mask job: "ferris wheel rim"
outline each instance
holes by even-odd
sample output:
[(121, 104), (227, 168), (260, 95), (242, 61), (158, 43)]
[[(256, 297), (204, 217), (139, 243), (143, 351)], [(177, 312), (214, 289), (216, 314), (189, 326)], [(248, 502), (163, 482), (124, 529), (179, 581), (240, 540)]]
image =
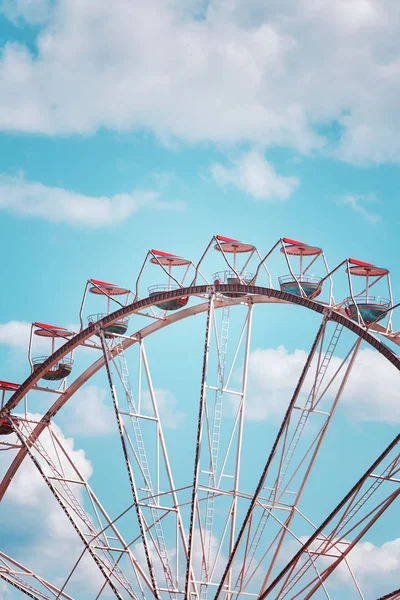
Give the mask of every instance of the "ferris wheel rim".
[[(241, 284), (209, 284), (205, 285), (184, 287), (178, 289), (158, 293), (134, 302), (117, 310), (85, 328), (70, 339), (52, 354), (33, 372), (25, 380), (4, 406), (2, 412), (6, 414), (13, 410), (30, 390), (41, 378), (44, 373), (62, 358), (74, 350), (98, 331), (111, 324), (121, 317), (125, 317), (170, 299), (185, 296), (198, 296), (212, 292), (217, 293), (240, 293), (241, 297), (237, 298), (238, 305), (250, 297), (254, 303), (261, 303), (256, 298), (263, 297), (272, 298), (279, 302), (301, 306), (323, 315), (328, 315), (329, 319), (344, 326), (377, 350), (386, 358), (400, 371), (400, 357), (376, 337), (370, 333), (371, 330), (363, 327), (333, 307), (307, 298), (272, 288)], [(190, 316), (192, 307), (187, 309), (187, 316)]]
[[(35, 381), (29, 376), (20, 387), (27, 385), (29, 389), (23, 392), (22, 398), (35, 385), (36, 379), (40, 379), (42, 372), (49, 368), (48, 362), (52, 360), (57, 361), (70, 352), (93, 334), (118, 318), (132, 314), (144, 307), (150, 306), (164, 300), (183, 295), (196, 296), (218, 292), (236, 292), (247, 293), (245, 297), (219, 299), (218, 309), (228, 305), (272, 303), (279, 303), (303, 306), (323, 316), (325, 320), (330, 320), (342, 325), (376, 349), (400, 370), (400, 358), (366, 329), (343, 315), (338, 310), (318, 302), (269, 288), (231, 284), (220, 284), (218, 285), (196, 286), (166, 292), (134, 302), (126, 307), (108, 315), (93, 325), (88, 327), (78, 334), (52, 355), (36, 374)], [(89, 366), (69, 387), (72, 391), (65, 397), (60, 397), (50, 408), (32, 432), (32, 441), (30, 447), (45, 429), (49, 422), (83, 384), (105, 365), (104, 357), (100, 357)], [(207, 310), (207, 301), (182, 310), (177, 314), (166, 319), (156, 321), (123, 340), (126, 349), (160, 329), (195, 314), (201, 314)], [(12, 479), (8, 470), (0, 485), (0, 502)], [(15, 474), (28, 452), (22, 448), (10, 467), (17, 462), (14, 473)], [(86, 373), (92, 369), (95, 364), (99, 366), (85, 378)], [(55, 404), (59, 404), (57, 410), (53, 410)], [(17, 461), (19, 455), (23, 457)], [(2, 489), (5, 484), (4, 492)], [(80, 383), (76, 385), (79, 379)]]
[[(180, 295), (196, 296), (212, 292), (233, 292), (239, 290), (248, 294), (246, 296), (221, 299), (219, 308), (228, 305), (233, 306), (252, 301), (253, 304), (278, 303), (302, 306), (319, 314), (327, 316), (332, 321), (342, 325), (357, 336), (361, 338), (380, 353), (400, 371), (400, 358), (382, 342), (366, 329), (337, 310), (321, 303), (275, 289), (256, 286), (231, 284), (215, 284), (211, 285), (194, 286), (168, 291), (139, 300), (108, 315), (96, 323), (89, 326), (68, 341), (51, 355), (44, 363), (21, 384), (18, 391), (27, 384), (27, 389), (15, 405), (28, 393), (46, 370), (51, 359), (56, 362), (94, 334), (97, 327), (102, 328), (119, 317), (134, 314), (139, 310)], [(100, 357), (81, 373), (67, 389), (50, 407), (36, 426), (32, 433), (33, 440), (37, 439), (45, 429), (48, 423), (82, 386), (105, 365), (104, 355)], [(156, 321), (142, 328), (122, 342), (125, 351), (140, 340), (149, 336), (163, 328), (197, 314), (207, 312), (208, 301), (186, 308), (172, 314), (166, 319)], [(0, 482), (0, 502), (1, 502), (12, 480), (27, 454), (25, 449), (21, 448), (17, 454)], [(6, 409), (18, 392), (16, 391), (5, 406)]]

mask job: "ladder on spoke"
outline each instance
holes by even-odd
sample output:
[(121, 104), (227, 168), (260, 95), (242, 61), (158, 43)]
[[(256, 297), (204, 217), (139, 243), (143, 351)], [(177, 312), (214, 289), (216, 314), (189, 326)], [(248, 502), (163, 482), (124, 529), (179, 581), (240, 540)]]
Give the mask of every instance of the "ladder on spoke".
[[(61, 499), (72, 509), (74, 515), (68, 511), (70, 516), (76, 523), (78, 518), (86, 527), (87, 531), (82, 532), (84, 537), (89, 539), (87, 542), (92, 551), (96, 548), (102, 555), (106, 562), (109, 575), (113, 574), (116, 578), (130, 594), (130, 596), (136, 600), (136, 596), (129, 582), (113, 557), (110, 550), (108, 550), (109, 542), (106, 534), (98, 535), (95, 526), (68, 484), (63, 473), (61, 473), (38, 438), (36, 438), (33, 446), (48, 465), (55, 479), (63, 490), (65, 496), (62, 494), (53, 486), (56, 494)], [(27, 423), (23, 423), (27, 432), (26, 438), (31, 437), (33, 433), (33, 428)], [(94, 546), (91, 542), (91, 538), (96, 539), (98, 545)], [(101, 543), (103, 547), (98, 547)]]
[(337, 346), (341, 334), (343, 330), (343, 325), (337, 324), (331, 338), (322, 361), (319, 367), (317, 375), (313, 386), (309, 394), (305, 405), (298, 422), (284, 459), (276, 487), (276, 495), (281, 487), (287, 471), (305, 427), (306, 424), (312, 410), (319, 391)]
[(309, 416), (312, 411), (313, 407), (322, 383), (326, 374), (338, 343), (341, 334), (343, 330), (343, 325), (337, 323), (321, 364), (320, 365), (313, 385), (301, 414), (287, 451), (286, 451), (283, 463), (279, 475), (276, 487), (276, 495), (281, 487), (287, 471), (305, 427), (307, 421)]
[[(223, 398), (225, 383), (225, 371), (229, 332), (230, 309), (230, 305), (224, 305), (222, 311), (222, 317), (218, 349), (219, 351), (218, 364), (217, 387), (215, 394), (215, 399), (210, 450), (210, 471), (208, 477), (208, 488), (215, 488), (217, 484), (217, 472), (219, 448), (222, 418)], [(207, 494), (204, 538), (206, 550), (205, 564), (203, 566), (203, 578), (207, 581), (211, 555), (212, 537), (214, 510), (215, 491), (211, 490)], [(204, 600), (207, 596), (207, 585), (202, 585), (200, 594), (201, 600)]]
[(137, 456), (141, 471), (145, 482), (146, 492), (148, 493), (150, 506), (149, 506), (157, 542), (157, 551), (161, 560), (167, 585), (171, 594), (175, 588), (165, 540), (159, 511), (156, 505), (150, 471), (140, 424), (138, 416), (134, 416), (137, 412), (131, 385), (130, 380), (128, 367), (122, 343), (117, 341), (115, 345), (117, 351), (116, 355), (118, 364), (116, 366), (119, 376), (125, 392), (131, 424), (133, 428), (137, 451)]
[[(343, 329), (343, 325), (337, 323), (330, 340), (322, 361), (320, 365), (313, 385), (308, 396), (305, 404), (288, 447), (285, 453), (279, 473), (273, 489), (269, 489), (269, 495), (266, 502), (272, 502), (277, 499), (278, 492), (281, 488), (289, 466), (295, 453), (309, 416), (312, 411), (313, 407), (335, 351)], [(243, 577), (243, 581), (247, 576), (267, 523), (269, 516), (269, 512), (264, 509), (258, 523), (249, 548), (246, 573)], [(239, 576), (236, 583), (236, 588), (241, 577)]]

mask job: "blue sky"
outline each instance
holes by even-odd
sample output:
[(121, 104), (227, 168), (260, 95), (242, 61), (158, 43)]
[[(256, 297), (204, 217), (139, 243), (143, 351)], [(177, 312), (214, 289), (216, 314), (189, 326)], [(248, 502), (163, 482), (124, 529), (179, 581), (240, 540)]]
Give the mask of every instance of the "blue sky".
[[(183, 255), (196, 261), (214, 233), (250, 241), (264, 253), (283, 235), (323, 247), (331, 268), (350, 256), (387, 267), (391, 271), (394, 300), (400, 297), (398, 263), (400, 124), (397, 104), (400, 82), (398, 29), (400, 25), (400, 4), (375, 0), (320, 0), (219, 1), (99, 0), (84, 3), (61, 0), (1, 0), (0, 5), (0, 217), (3, 293), (0, 300), (0, 379), (20, 382), (30, 373), (26, 353), (28, 323), (38, 321), (64, 325), (77, 324), (80, 301), (88, 277), (114, 281), (131, 288), (149, 247)], [(323, 458), (304, 502), (320, 519), (397, 432), (400, 419), (397, 374), (364, 348), (359, 372), (324, 446)], [(191, 468), (197, 404), (187, 405), (187, 398), (198, 398), (204, 319), (199, 321), (176, 325), (176, 334), (166, 330), (148, 344), (157, 389), (162, 391), (168, 412), (175, 415), (175, 428), (165, 427), (172, 454), (178, 462), (183, 446), (187, 451), (187, 469)], [(117, 486), (120, 470), (112, 467), (119, 458), (115, 431), (110, 428), (110, 400), (102, 374), (96, 376), (82, 398), (59, 415), (58, 421), (64, 435), (85, 452), (86, 469), (95, 468), (91, 479), (115, 510), (103, 464)], [(266, 363), (285, 362), (293, 378), (308, 349), (319, 324), (314, 315), (303, 315), (300, 308), (258, 307), (252, 347), (265, 362), (261, 372), (272, 375)], [(400, 567), (400, 535), (384, 520), (368, 535), (378, 562), (386, 560), (385, 542), (395, 542), (396, 568)], [(263, 439), (276, 433), (279, 411), (266, 412), (258, 405), (258, 417), (249, 420), (249, 431)], [(8, 527), (6, 546), (25, 558), (40, 541), (35, 528), (16, 545), (17, 532)], [(283, 401), (285, 390), (267, 385), (254, 366), (254, 395), (272, 394), (276, 404)], [(328, 481), (335, 481), (331, 499), (322, 507), (313, 502), (313, 492)], [(32, 413), (44, 411), (47, 399), (36, 397)], [(351, 454), (355, 462), (344, 472), (338, 467)], [(77, 369), (89, 364), (89, 354), (77, 359)], [(273, 277), (284, 274), (275, 260)], [(191, 353), (180, 352), (189, 338)], [(91, 298), (92, 312), (103, 309)], [(361, 573), (373, 593), (373, 581)], [(219, 267), (216, 256), (207, 268)], [(248, 480), (256, 481), (255, 465)], [(55, 566), (50, 564), (48, 576), (54, 576)], [(345, 293), (343, 279), (337, 291)], [(387, 580), (395, 583), (393, 570)]]

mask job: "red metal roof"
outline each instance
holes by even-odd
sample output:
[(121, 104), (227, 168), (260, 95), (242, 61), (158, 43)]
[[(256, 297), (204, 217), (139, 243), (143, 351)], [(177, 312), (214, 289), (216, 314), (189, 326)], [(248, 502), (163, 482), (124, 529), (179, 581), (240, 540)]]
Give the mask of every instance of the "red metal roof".
[(221, 236), (222, 235), (217, 235), (216, 238), (217, 240), (227, 242), (239, 242), (239, 240), (227, 237)]
[(169, 257), (167, 256), (173, 257), (177, 257), (178, 255), (165, 252), (153, 249), (152, 248), (151, 252), (159, 256), (164, 256)]
[(67, 329), (62, 327), (46, 324), (38, 322), (34, 322), (33, 325), (47, 329), (50, 329), (67, 331)]
[(360, 266), (376, 266), (372, 263), (371, 263), (355, 260), (357, 259), (349, 258), (348, 261), (349, 263)]
[(19, 388), (19, 384), (9, 382), (0, 380), (0, 389), (16, 390)]
[(100, 280), (90, 279), (89, 281), (94, 284), (100, 286), (104, 286), (108, 287), (111, 286), (116, 286), (117, 284), (106, 282)]
[(283, 238), (283, 242), (286, 243), (296, 245), (307, 245), (303, 242), (299, 241), (288, 238), (284, 237), (286, 238)]

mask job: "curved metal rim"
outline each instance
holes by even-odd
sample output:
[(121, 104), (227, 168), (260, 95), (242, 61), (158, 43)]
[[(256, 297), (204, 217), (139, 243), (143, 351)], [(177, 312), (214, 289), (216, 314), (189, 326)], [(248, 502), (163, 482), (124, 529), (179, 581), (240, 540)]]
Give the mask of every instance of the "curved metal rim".
[[(246, 297), (226, 298), (220, 299), (220, 306), (240, 304), (246, 301), (256, 304), (279, 302), (301, 306), (323, 315), (327, 315), (330, 320), (339, 323), (360, 337), (384, 356), (400, 371), (400, 358), (378, 339), (358, 324), (330, 307), (312, 300), (277, 290), (255, 286), (224, 284), (214, 284), (184, 288), (162, 293), (140, 300), (109, 314), (105, 318), (90, 326), (69, 340), (49, 357), (47, 361), (24, 381), (5, 406), (9, 410), (17, 406), (19, 402), (41, 377), (43, 373), (96, 332), (96, 327), (103, 328), (114, 322), (116, 318), (129, 315), (160, 302), (179, 297), (184, 293), (188, 296), (196, 296), (213, 292), (243, 292), (250, 295)], [(104, 366), (104, 357), (100, 357), (82, 373), (52, 405), (36, 426), (28, 443), (30, 447), (41, 434), (49, 422), (79, 388)], [(170, 315), (164, 320), (158, 320), (143, 328), (122, 342), (124, 350), (135, 344), (140, 340), (169, 325), (207, 310), (208, 302), (204, 302), (179, 311)], [(0, 502), (19, 467), (26, 456), (26, 450), (21, 447), (0, 483)]]
[(390, 361), (400, 371), (400, 359), (397, 355), (378, 339), (361, 326), (328, 306), (309, 299), (275, 289), (256, 286), (236, 284), (214, 284), (188, 287), (152, 295), (121, 308), (88, 327), (69, 340), (52, 354), (48, 359), (25, 380), (4, 406), (5, 411), (9, 411), (16, 407), (32, 386), (38, 382), (43, 374), (63, 357), (89, 338), (98, 330), (110, 325), (119, 319), (164, 301), (184, 296), (193, 296), (207, 294), (211, 292), (229, 293), (240, 292), (243, 300), (243, 295), (264, 296), (310, 309), (320, 314), (327, 314), (331, 320), (341, 324), (371, 345)]

